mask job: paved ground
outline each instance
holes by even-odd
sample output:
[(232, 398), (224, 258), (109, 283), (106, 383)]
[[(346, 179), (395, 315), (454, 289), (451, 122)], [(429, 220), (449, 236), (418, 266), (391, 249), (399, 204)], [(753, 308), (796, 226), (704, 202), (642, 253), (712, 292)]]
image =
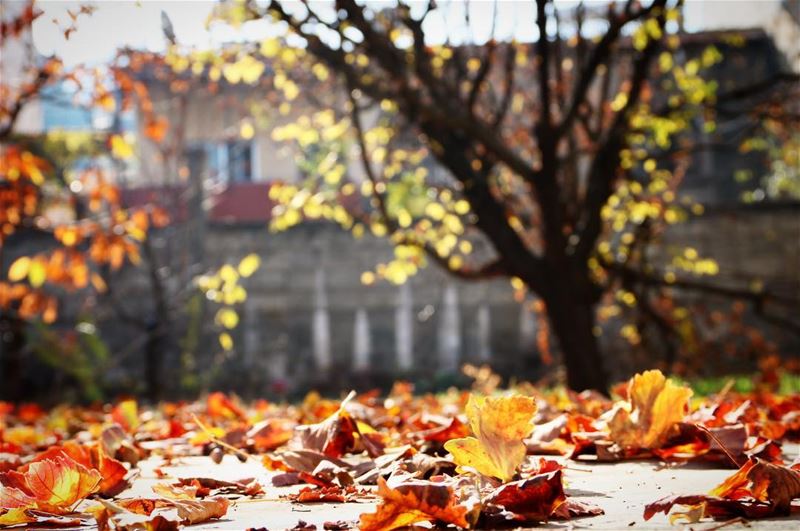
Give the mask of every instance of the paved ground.
[[(671, 527), (666, 516), (658, 515), (646, 523), (642, 518), (643, 509), (646, 504), (669, 494), (705, 493), (733, 472), (731, 470), (717, 469), (698, 464), (687, 464), (665, 468), (656, 461), (635, 461), (610, 464), (592, 464), (569, 462), (565, 475), (568, 485), (567, 494), (580, 500), (598, 505), (606, 511), (604, 516), (552, 523), (544, 527), (578, 529), (582, 528), (603, 529), (682, 529), (679, 525)], [(356, 522), (361, 513), (374, 511), (374, 503), (321, 504), (293, 504), (280, 497), (301, 487), (275, 488), (271, 486), (270, 473), (255, 461), (241, 463), (232, 456), (227, 456), (219, 466), (207, 458), (195, 457), (182, 459), (173, 466), (162, 466), (158, 459), (140, 463), (142, 472), (125, 496), (152, 496), (151, 486), (159, 481), (153, 469), (158, 466), (165, 472), (175, 477), (210, 477), (226, 480), (236, 480), (249, 477), (259, 479), (265, 487), (266, 497), (254, 500), (243, 499), (232, 505), (226, 519), (195, 526), (189, 529), (216, 530), (239, 530), (265, 527), (273, 531), (294, 527), (300, 519), (316, 525), (321, 531), (323, 522), (340, 520)], [(800, 530), (800, 514), (787, 518), (762, 520), (746, 524), (752, 529)], [(787, 445), (787, 456), (793, 459), (800, 455), (800, 445)], [(716, 527), (718, 523), (708, 522), (692, 526), (698, 531)], [(724, 529), (741, 529), (743, 524), (734, 524)]]

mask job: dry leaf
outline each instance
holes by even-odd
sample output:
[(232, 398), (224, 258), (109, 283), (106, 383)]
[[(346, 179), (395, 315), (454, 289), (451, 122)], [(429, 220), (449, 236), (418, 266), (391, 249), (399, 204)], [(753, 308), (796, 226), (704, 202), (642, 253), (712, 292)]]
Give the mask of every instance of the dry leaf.
[(533, 522), (546, 521), (566, 499), (563, 489), (561, 470), (538, 475), (528, 479), (508, 483), (497, 488), (484, 501), (486, 507), (501, 509), (508, 513), (508, 518), (523, 522)]
[(55, 446), (38, 455), (28, 464), (18, 469), (18, 472), (26, 472), (31, 464), (60, 456), (66, 456), (87, 468), (97, 470), (103, 478), (98, 492), (106, 496), (112, 496), (117, 494), (127, 486), (124, 478), (128, 471), (122, 463), (106, 455), (100, 444), (85, 446), (72, 441), (67, 441), (61, 446)]
[[(97, 470), (87, 468), (65, 455), (59, 455), (52, 458), (30, 464), (25, 472), (10, 471), (0, 474), (0, 484), (6, 487), (5, 494), (13, 499), (12, 503), (19, 502), (19, 491), (35, 501), (35, 508), (56, 514), (68, 513), (78, 502), (99, 490), (102, 477)], [(0, 506), (7, 507), (4, 499), (0, 499)]]
[(471, 429), (476, 436), (450, 440), (444, 446), (453, 456), (454, 462), (461, 467), (470, 467), (487, 476), (495, 477), (506, 483), (513, 478), (519, 465), (525, 460), (526, 447), (523, 441), (530, 433), (533, 427), (532, 422), (536, 409), (535, 399), (529, 397), (517, 396), (492, 398), (486, 397), (477, 397), (472, 395), (467, 403), (466, 412)]
[(445, 484), (426, 481), (413, 481), (401, 484), (391, 489), (383, 478), (378, 478), (378, 492), (382, 500), (375, 513), (361, 515), (359, 528), (363, 531), (388, 531), (421, 522), (442, 522), (462, 527), (469, 527), (466, 518), (467, 508), (456, 504), (453, 489)]
[(328, 457), (338, 458), (350, 451), (355, 447), (357, 428), (356, 422), (345, 409), (346, 404), (356, 393), (351, 393), (341, 404), (338, 410), (322, 422), (315, 424), (297, 426), (291, 444), (292, 449), (312, 450), (321, 452)]
[(634, 376), (628, 383), (628, 402), (620, 405), (609, 424), (611, 439), (624, 449), (638, 448), (645, 449), (659, 449), (670, 436), (671, 431), (676, 424), (682, 421), (688, 409), (688, 402), (693, 393), (688, 387), (678, 386), (668, 379), (658, 370), (651, 370)]
[(751, 458), (735, 473), (705, 495), (687, 495), (666, 497), (646, 506), (644, 513), (645, 521), (658, 512), (668, 513), (674, 505), (690, 505), (690, 511), (676, 514), (695, 520), (707, 516), (717, 519), (724, 519), (738, 516), (753, 518), (790, 514), (792, 500), (800, 497), (800, 471)]

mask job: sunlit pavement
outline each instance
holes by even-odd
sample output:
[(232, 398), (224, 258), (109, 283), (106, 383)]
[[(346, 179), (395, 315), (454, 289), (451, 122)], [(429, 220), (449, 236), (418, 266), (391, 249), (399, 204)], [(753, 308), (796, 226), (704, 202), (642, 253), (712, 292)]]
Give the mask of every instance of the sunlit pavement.
[[(599, 463), (568, 461), (565, 475), (567, 494), (580, 501), (597, 505), (606, 511), (604, 515), (561, 522), (553, 522), (539, 527), (573, 529), (588, 528), (605, 529), (682, 529), (681, 525), (670, 525), (667, 516), (658, 515), (646, 522), (641, 518), (645, 505), (665, 496), (676, 494), (705, 493), (733, 473), (731, 469), (715, 468), (703, 463), (690, 463), (668, 466), (656, 461), (633, 461), (614, 463)], [(123, 497), (153, 497), (151, 486), (174, 478), (205, 477), (231, 481), (254, 477), (264, 485), (265, 495), (257, 499), (240, 498), (232, 502), (226, 518), (190, 527), (193, 529), (243, 530), (249, 528), (285, 529), (294, 527), (301, 520), (322, 530), (326, 522), (345, 521), (355, 528), (360, 514), (374, 511), (375, 502), (361, 502), (305, 504), (293, 503), (283, 497), (307, 485), (276, 488), (270, 483), (274, 472), (267, 471), (255, 457), (244, 464), (231, 455), (226, 455), (221, 464), (216, 464), (208, 457), (188, 457), (176, 459), (168, 466), (158, 456), (140, 463), (141, 474), (134, 480), (132, 488), (125, 491)], [(791, 530), (800, 529), (800, 513), (791, 517), (770, 519), (727, 525), (725, 529), (741, 528)], [(800, 445), (787, 443), (783, 446), (787, 462), (800, 457)], [(691, 526), (698, 531), (714, 528), (723, 522), (705, 521)], [(158, 478), (155, 468), (170, 477)]]

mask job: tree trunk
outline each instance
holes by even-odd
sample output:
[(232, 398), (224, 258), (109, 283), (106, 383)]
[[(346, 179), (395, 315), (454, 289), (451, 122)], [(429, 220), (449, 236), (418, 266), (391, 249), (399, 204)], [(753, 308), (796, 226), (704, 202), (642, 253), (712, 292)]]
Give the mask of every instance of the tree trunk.
[(158, 267), (151, 239), (147, 237), (142, 244), (144, 255), (148, 261), (150, 288), (153, 299), (154, 311), (146, 326), (146, 331), (148, 338), (146, 346), (144, 371), (148, 398), (155, 403), (163, 397), (162, 376), (169, 347), (170, 319), (164, 284), (158, 273)]
[(595, 318), (595, 303), (583, 300), (577, 295), (578, 289), (573, 285), (571, 290), (569, 286), (545, 297), (548, 318), (561, 350), (567, 373), (567, 384), (570, 389), (577, 391), (592, 389), (607, 394), (610, 384), (597, 339), (594, 334)]
[(25, 323), (21, 319), (0, 312), (0, 358), (2, 370), (2, 392), (0, 392), (0, 398), (13, 401), (19, 401), (23, 399), (25, 385), (23, 379), (23, 353), (25, 341)]
[(164, 353), (164, 335), (162, 331), (162, 324), (156, 319), (149, 323), (147, 332), (148, 336), (145, 349), (145, 364), (144, 366), (147, 397), (154, 403), (158, 402), (162, 397), (162, 372)]

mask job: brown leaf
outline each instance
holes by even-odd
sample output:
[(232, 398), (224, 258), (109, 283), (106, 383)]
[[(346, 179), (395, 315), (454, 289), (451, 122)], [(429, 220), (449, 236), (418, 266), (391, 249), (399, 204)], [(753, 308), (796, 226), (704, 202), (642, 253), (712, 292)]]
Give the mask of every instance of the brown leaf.
[(740, 516), (751, 518), (759, 518), (776, 515), (788, 515), (791, 511), (791, 503), (793, 499), (800, 497), (800, 472), (787, 467), (764, 462), (756, 458), (751, 458), (735, 473), (707, 494), (666, 497), (646, 506), (643, 518), (647, 520), (659, 512), (668, 513), (674, 505), (701, 505), (703, 510), (701, 515), (709, 516), (716, 519)]
[(739, 499), (749, 497), (759, 501), (769, 503), (774, 506), (776, 514), (789, 514), (792, 499), (800, 497), (800, 472), (787, 467), (765, 462), (757, 458), (751, 458), (733, 475), (709, 493), (713, 495), (728, 499)]
[(505, 518), (525, 522), (536, 522), (547, 521), (559, 506), (565, 502), (566, 498), (563, 488), (561, 470), (538, 475), (528, 479), (508, 483), (494, 490), (485, 500), (485, 512), (505, 512)]
[(305, 450), (321, 451), (325, 456), (337, 458), (354, 449), (356, 440), (357, 427), (356, 422), (345, 409), (345, 404), (355, 395), (351, 393), (342, 403), (339, 409), (325, 420), (317, 424), (296, 426), (291, 444), (292, 449)]

